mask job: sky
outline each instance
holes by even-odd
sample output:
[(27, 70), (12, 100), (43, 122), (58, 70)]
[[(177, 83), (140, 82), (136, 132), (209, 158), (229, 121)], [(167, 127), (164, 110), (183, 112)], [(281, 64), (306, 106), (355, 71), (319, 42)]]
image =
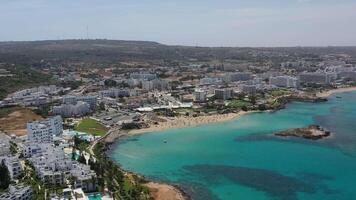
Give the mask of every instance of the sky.
[(0, 0), (0, 41), (48, 40), (59, 39), (108, 39), (153, 41), (173, 45), (209, 46), (258, 47), (291, 46), (356, 46), (356, 0)]

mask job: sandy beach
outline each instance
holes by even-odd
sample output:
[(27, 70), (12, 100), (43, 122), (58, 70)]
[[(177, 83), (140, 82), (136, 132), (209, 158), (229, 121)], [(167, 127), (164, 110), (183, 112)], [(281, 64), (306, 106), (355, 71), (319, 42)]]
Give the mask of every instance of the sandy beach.
[(145, 184), (150, 190), (155, 200), (185, 200), (188, 198), (184, 197), (184, 196), (181, 191), (180, 191), (173, 186), (165, 184), (156, 183), (152, 182), (148, 182), (150, 183)]
[(331, 95), (339, 93), (348, 92), (356, 91), (356, 87), (349, 87), (345, 88), (342, 88), (334, 89), (326, 91), (319, 93), (316, 94), (317, 97), (321, 97), (325, 98)]
[[(207, 115), (209, 116), (188, 117), (184, 116), (180, 117), (168, 118), (163, 118), (167, 121), (157, 124), (153, 124), (148, 128), (138, 129), (132, 130), (127, 133), (122, 133), (122, 135), (126, 136), (142, 134), (150, 132), (164, 131), (169, 129), (191, 127), (213, 123), (217, 123), (231, 120), (236, 119), (247, 114), (256, 112), (258, 111), (250, 111), (246, 112), (242, 111), (237, 113), (221, 114)], [(150, 182), (145, 185), (150, 189), (150, 190), (155, 200), (187, 200), (187, 198), (180, 190), (173, 186), (167, 184), (153, 183), (155, 182)]]
[(164, 118), (168, 121), (164, 122), (160, 122), (159, 124), (153, 124), (148, 128), (138, 129), (132, 130), (127, 134), (130, 135), (134, 135), (141, 134), (149, 132), (155, 132), (162, 131), (170, 129), (180, 128), (191, 127), (208, 124), (212, 123), (216, 123), (233, 120), (250, 113), (256, 112), (257, 111), (252, 111), (244, 112), (246, 111), (241, 111), (237, 113), (221, 114), (217, 114), (205, 116), (192, 117), (188, 117), (184, 116), (172, 118)]

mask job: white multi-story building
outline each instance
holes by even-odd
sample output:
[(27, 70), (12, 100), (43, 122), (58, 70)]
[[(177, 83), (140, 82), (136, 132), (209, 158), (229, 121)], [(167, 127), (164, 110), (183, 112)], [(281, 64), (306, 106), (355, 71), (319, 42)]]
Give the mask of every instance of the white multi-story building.
[(10, 185), (7, 191), (3, 192), (5, 193), (0, 194), (0, 200), (31, 200), (32, 198), (33, 192), (31, 187), (29, 186), (22, 185), (18, 184), (20, 185)]
[(37, 106), (45, 104), (49, 102), (51, 96), (58, 94), (59, 92), (63, 90), (63, 88), (57, 88), (56, 86), (52, 85), (50, 86), (43, 86), (22, 90), (9, 95), (8, 99), (7, 97), (7, 102), (10, 103), (14, 103), (26, 106)]
[(274, 85), (278, 87), (295, 88), (298, 86), (298, 82), (297, 78), (289, 76), (279, 76), (275, 77), (271, 77), (270, 80), (269, 79), (271, 85)]
[(109, 97), (113, 98), (122, 97), (126, 97), (130, 96), (130, 92), (129, 90), (125, 90), (121, 89), (112, 88), (107, 90), (101, 91), (100, 90), (99, 95), (102, 97)]
[(70, 104), (74, 105), (78, 102), (80, 101), (88, 103), (90, 107), (91, 110), (95, 109), (97, 102), (97, 97), (95, 96), (67, 96), (63, 97), (63, 104)]
[(17, 157), (13, 156), (8, 156), (6, 157), (0, 157), (0, 161), (1, 163), (4, 162), (4, 163), (8, 169), (10, 176), (12, 179), (16, 178), (20, 175), (22, 171), (22, 167), (21, 166), (20, 161)]
[(96, 181), (94, 180), (96, 176), (95, 172), (94, 171), (90, 169), (90, 166), (78, 163), (74, 163), (70, 172), (72, 176), (76, 177), (76, 179), (74, 183), (74, 187), (77, 188), (82, 188), (83, 191), (92, 191), (96, 190)]
[(142, 73), (134, 73), (130, 75), (131, 80), (132, 79), (145, 80), (153, 80), (157, 78), (156, 74)]
[(324, 85), (329, 84), (337, 78), (337, 74), (335, 73), (316, 72), (315, 72), (306, 72), (299, 74), (299, 81), (300, 83), (309, 84), (320, 84)]
[(54, 106), (53, 109), (53, 113), (57, 115), (61, 115), (63, 117), (79, 117), (84, 116), (89, 113), (91, 112), (90, 106), (88, 103), (80, 101), (79, 101), (75, 103), (77, 104), (63, 104), (59, 106)]
[(56, 117), (52, 117), (45, 120), (32, 122), (27, 123), (27, 126), (28, 140), (32, 142), (39, 143), (49, 143), (53, 142), (53, 135), (58, 136), (62, 134), (63, 130), (63, 124), (61, 116), (54, 116)]
[(25, 158), (28, 158), (34, 156), (42, 155), (42, 153), (48, 151), (50, 149), (52, 149), (53, 144), (49, 143), (39, 143), (25, 142), (22, 147), (22, 152)]
[(127, 84), (128, 84), (130, 88), (138, 87), (140, 84), (140, 80), (136, 79), (129, 79), (127, 80)]
[(253, 94), (251, 95), (255, 94), (257, 89), (256, 90), (256, 85), (250, 85), (243, 84), (239, 85), (239, 88), (241, 92), (248, 94)]
[(221, 100), (226, 100), (231, 99), (233, 94), (233, 90), (232, 89), (228, 89), (227, 88), (223, 89), (215, 89), (214, 94), (215, 94), (215, 98)]
[(205, 102), (207, 99), (207, 92), (199, 89), (195, 91), (194, 92), (194, 101), (197, 102)]
[(32, 144), (33, 148), (41, 149), (36, 151), (38, 153), (33, 153), (31, 158), (28, 159), (33, 165), (38, 176), (45, 184), (55, 186), (62, 186), (66, 185), (65, 180), (71, 177), (75, 177), (74, 187), (81, 187), (84, 191), (88, 192), (92, 191), (96, 189), (96, 175), (94, 171), (90, 169), (89, 165), (82, 164), (76, 161), (71, 159), (65, 155), (62, 147), (54, 146), (55, 145), (42, 144), (38, 145)]
[(156, 90), (164, 90), (168, 89), (169, 85), (167, 81), (158, 79), (153, 79), (155, 80), (147, 81), (142, 81), (142, 89), (149, 91)]
[(201, 79), (200, 80), (200, 85), (207, 85), (218, 84), (222, 83), (222, 82), (221, 78), (213, 77), (206, 77)]
[(224, 76), (224, 81), (227, 82), (232, 82), (243, 81), (247, 81), (252, 79), (252, 74), (248, 72), (237, 72), (235, 73), (229, 73)]
[(338, 79), (342, 79), (347, 80), (356, 81), (356, 71), (346, 71), (342, 72), (338, 72), (337, 75)]

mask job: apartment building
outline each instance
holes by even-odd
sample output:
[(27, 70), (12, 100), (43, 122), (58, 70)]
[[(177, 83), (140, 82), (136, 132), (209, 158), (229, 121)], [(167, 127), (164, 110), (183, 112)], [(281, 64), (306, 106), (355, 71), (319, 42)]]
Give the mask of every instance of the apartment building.
[(0, 194), (0, 200), (31, 200), (33, 195), (33, 192), (31, 187), (20, 184), (16, 185), (10, 185), (7, 191), (4, 191), (6, 192)]
[(35, 143), (52, 143), (53, 141), (53, 135), (58, 136), (62, 134), (63, 130), (63, 122), (61, 116), (54, 116), (56, 117), (51, 117), (47, 119), (40, 121), (36, 121), (27, 123), (27, 126), (28, 140)]
[(297, 88), (298, 84), (298, 79), (294, 77), (288, 76), (279, 76), (275, 77), (271, 77), (269, 80), (271, 85), (278, 86), (276, 87), (293, 88)]
[(3, 157), (0, 157), (0, 161), (1, 163), (3, 162), (8, 169), (10, 176), (12, 179), (16, 178), (22, 173), (22, 169), (20, 161), (18, 157), (12, 156), (7, 156)]

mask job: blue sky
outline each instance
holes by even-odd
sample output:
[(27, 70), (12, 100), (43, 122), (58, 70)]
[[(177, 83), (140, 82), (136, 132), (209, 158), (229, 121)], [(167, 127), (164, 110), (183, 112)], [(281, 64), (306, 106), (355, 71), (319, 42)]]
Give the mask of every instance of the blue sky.
[(132, 40), (147, 40), (170, 44), (209, 46), (317, 46), (340, 45), (356, 45), (356, 0), (99, 0), (0, 0), (0, 41), (19, 40), (73, 39), (86, 38), (86, 27), (88, 27), (89, 38), (93, 39), (98, 38)]

